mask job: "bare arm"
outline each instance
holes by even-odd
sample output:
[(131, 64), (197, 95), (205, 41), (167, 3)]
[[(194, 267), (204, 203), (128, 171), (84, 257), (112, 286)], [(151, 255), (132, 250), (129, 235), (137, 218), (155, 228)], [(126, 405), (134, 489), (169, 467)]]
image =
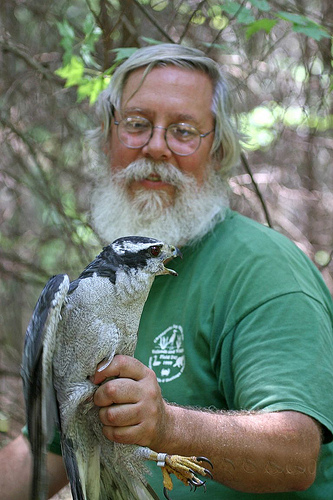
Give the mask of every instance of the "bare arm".
[[(234, 414), (230, 412), (218, 413), (207, 413), (188, 410), (168, 405), (166, 410), (168, 426), (173, 429), (172, 439), (167, 452), (174, 453), (185, 436), (189, 437), (189, 420), (191, 428), (186, 454), (203, 454), (214, 462), (214, 478), (227, 486), (240, 491), (256, 493), (281, 492), (297, 491), (307, 489), (315, 479), (317, 461), (320, 445), (320, 432), (316, 423), (309, 417), (301, 413), (288, 411), (271, 413), (244, 413)], [(191, 443), (193, 433), (196, 441)]]
[(203, 412), (170, 405), (163, 400), (154, 372), (135, 359), (124, 356), (116, 356), (110, 366), (102, 372), (95, 375), (95, 383), (99, 383), (107, 377), (114, 376), (119, 377), (102, 385), (95, 393), (95, 403), (101, 407), (100, 418), (104, 426), (104, 434), (110, 439), (117, 442), (138, 444), (148, 446), (156, 451), (185, 455), (205, 455), (214, 463), (214, 479), (236, 490), (253, 493), (294, 491), (307, 489), (315, 479), (317, 460), (321, 442), (320, 427), (311, 417), (297, 412), (289, 411), (270, 413)]
[[(21, 435), (4, 448), (0, 450), (0, 490), (2, 500), (29, 500), (31, 473), (31, 455), (29, 443), (23, 435)], [(62, 457), (51, 453), (48, 453), (48, 466), (50, 482), (49, 493), (49, 498), (57, 492), (68, 482), (63, 464)]]

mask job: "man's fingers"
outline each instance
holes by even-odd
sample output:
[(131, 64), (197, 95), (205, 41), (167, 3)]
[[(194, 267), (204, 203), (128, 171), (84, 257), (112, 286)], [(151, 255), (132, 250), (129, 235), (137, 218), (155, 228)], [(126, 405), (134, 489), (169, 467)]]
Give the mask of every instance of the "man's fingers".
[(136, 359), (128, 356), (117, 355), (109, 366), (102, 371), (95, 374), (94, 381), (98, 385), (106, 379), (105, 383), (99, 386), (95, 392), (94, 403), (100, 407), (99, 417), (103, 426), (103, 434), (112, 441), (127, 444), (137, 444), (143, 446), (149, 446), (153, 442), (157, 440), (156, 436), (163, 421), (164, 409), (160, 386), (158, 385), (155, 373)]
[[(144, 375), (147, 369), (141, 362), (134, 358), (130, 356), (120, 355), (116, 355), (110, 364), (105, 369), (100, 372), (96, 371), (92, 381), (97, 385), (101, 383), (108, 378), (113, 377), (130, 378), (134, 380), (139, 380), (144, 377)], [(103, 361), (98, 365), (97, 370), (99, 366), (103, 366), (104, 362)]]
[(125, 444), (140, 444), (141, 434), (140, 432), (138, 435), (137, 426), (121, 427), (103, 426), (102, 431), (105, 437), (110, 440), (114, 442)]
[(116, 404), (124, 404), (126, 403), (133, 404), (138, 402), (140, 395), (138, 391), (138, 386), (137, 382), (130, 379), (122, 378), (111, 380), (100, 386), (96, 391), (94, 397), (94, 401), (95, 405), (102, 407), (111, 405)]
[(113, 405), (110, 407), (104, 407), (100, 409), (99, 413), (99, 417), (103, 425), (107, 426), (118, 427), (133, 426), (137, 425), (141, 423), (138, 413), (135, 408), (132, 407), (136, 405)]

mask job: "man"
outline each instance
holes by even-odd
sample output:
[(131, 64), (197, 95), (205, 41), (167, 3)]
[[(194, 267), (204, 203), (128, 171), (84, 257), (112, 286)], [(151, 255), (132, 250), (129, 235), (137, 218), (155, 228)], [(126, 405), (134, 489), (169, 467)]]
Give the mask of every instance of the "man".
[[(306, 498), (311, 500), (332, 498), (333, 492), (332, 449), (333, 415), (333, 369), (332, 301), (320, 275), (306, 257), (286, 238), (228, 209), (224, 179), (239, 155), (238, 137), (230, 117), (230, 106), (225, 79), (215, 63), (198, 51), (175, 45), (160, 45), (139, 50), (116, 71), (109, 88), (101, 97), (99, 110), (103, 126), (95, 137), (108, 159), (108, 171), (103, 173), (93, 196), (92, 215), (97, 232), (108, 242), (122, 235), (139, 234), (160, 238), (181, 246), (184, 259), (173, 266), (179, 273), (177, 280), (155, 280), (144, 311), (140, 327), (136, 359), (117, 355), (109, 367), (95, 375), (95, 384), (115, 376), (96, 390), (94, 403), (99, 407), (105, 435), (111, 440), (122, 443), (134, 443), (170, 453), (207, 456), (214, 464), (214, 480), (207, 485), (209, 498), (238, 499)], [(2, 452), (2, 491), (7, 499), (26, 498), (30, 458), (25, 438), (20, 437)], [(60, 456), (50, 453), (51, 494), (66, 482)], [(175, 480), (172, 499), (187, 498), (189, 491)], [(155, 470), (150, 481), (156, 491), (161, 491), (161, 473)], [(196, 499), (205, 498), (199, 488), (194, 495)], [(54, 441), (51, 450), (59, 452), (59, 444)]]

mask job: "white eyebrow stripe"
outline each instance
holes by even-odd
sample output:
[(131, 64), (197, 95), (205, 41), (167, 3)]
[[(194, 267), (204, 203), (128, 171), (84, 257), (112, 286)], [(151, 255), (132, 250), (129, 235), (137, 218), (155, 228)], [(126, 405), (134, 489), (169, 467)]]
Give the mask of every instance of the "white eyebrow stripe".
[[(113, 247), (116, 253), (121, 254), (128, 252), (134, 253), (147, 249), (155, 243), (153, 242), (141, 242), (143, 243), (138, 242), (124, 241), (120, 243), (115, 243), (114, 242)], [(156, 240), (156, 244), (160, 244), (162, 243)]]

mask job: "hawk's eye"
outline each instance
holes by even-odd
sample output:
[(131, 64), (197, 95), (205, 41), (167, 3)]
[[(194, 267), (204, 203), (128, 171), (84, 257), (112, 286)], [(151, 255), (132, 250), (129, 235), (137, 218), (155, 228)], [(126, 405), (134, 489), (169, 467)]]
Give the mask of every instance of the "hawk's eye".
[(161, 251), (161, 247), (157, 246), (151, 246), (150, 248), (150, 252), (153, 257), (158, 257)]

